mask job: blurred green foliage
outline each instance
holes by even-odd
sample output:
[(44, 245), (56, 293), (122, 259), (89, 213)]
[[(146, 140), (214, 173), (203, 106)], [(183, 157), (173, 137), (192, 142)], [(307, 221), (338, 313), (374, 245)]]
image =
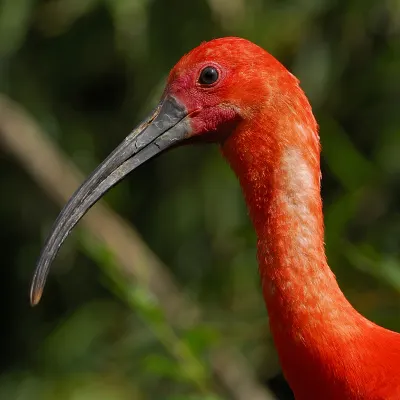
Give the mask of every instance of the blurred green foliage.
[[(328, 259), (344, 292), (359, 311), (380, 324), (400, 332), (400, 1), (362, 0), (191, 0), (0, 0), (0, 90), (25, 106), (81, 169), (89, 173), (155, 104), (162, 90), (166, 74), (181, 55), (205, 40), (226, 35), (244, 36), (270, 51), (299, 77), (320, 123), (323, 152), (323, 191)], [(244, 351), (262, 381), (280, 370), (268, 331), (267, 317), (260, 293), (255, 256), (255, 238), (236, 179), (213, 147), (176, 149), (141, 168), (105, 197), (111, 206), (135, 225), (153, 250), (167, 264), (186, 292), (204, 307), (204, 325), (186, 331), (169, 326), (152, 295), (145, 288), (128, 286), (111, 273), (113, 260), (106, 250), (81, 232), (67, 241), (50, 278), (43, 303), (35, 311), (28, 308), (28, 284), (43, 240), (59, 210), (6, 153), (0, 153), (0, 182), (3, 194), (1, 200), (2, 310), (0, 398), (13, 400), (82, 399), (123, 399), (214, 400), (225, 393), (213, 383), (206, 355), (211, 346), (233, 346)]]

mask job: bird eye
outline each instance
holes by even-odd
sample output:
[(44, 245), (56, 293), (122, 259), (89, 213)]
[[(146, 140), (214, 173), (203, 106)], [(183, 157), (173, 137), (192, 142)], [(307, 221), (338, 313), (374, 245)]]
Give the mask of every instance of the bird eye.
[(200, 84), (206, 85), (210, 85), (214, 83), (218, 80), (219, 76), (219, 74), (216, 68), (209, 66), (203, 69), (200, 74), (199, 80)]

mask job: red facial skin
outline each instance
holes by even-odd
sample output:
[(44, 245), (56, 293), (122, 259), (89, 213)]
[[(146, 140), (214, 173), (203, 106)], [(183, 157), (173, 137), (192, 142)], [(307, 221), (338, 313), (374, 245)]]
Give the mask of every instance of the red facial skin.
[[(204, 43), (183, 57), (170, 73), (166, 92), (176, 97), (187, 107), (194, 137), (219, 143), (223, 154), (239, 178), (258, 239), (258, 258), (264, 296), (270, 319), (271, 330), (285, 375), (298, 400), (381, 400), (400, 399), (400, 335), (375, 325), (360, 315), (348, 302), (340, 290), (325, 258), (322, 204), (320, 194), (320, 148), (317, 125), (308, 101), (297, 80), (274, 58), (255, 44), (240, 38), (224, 38)], [(199, 78), (202, 68), (213, 65), (219, 72), (219, 80), (211, 86), (199, 84)]]

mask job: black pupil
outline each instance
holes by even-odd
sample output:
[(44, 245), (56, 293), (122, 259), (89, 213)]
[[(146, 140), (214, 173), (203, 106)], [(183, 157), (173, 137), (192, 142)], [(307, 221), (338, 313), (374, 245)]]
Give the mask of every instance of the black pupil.
[(200, 75), (200, 79), (199, 80), (201, 84), (205, 84), (208, 85), (213, 83), (216, 82), (219, 76), (218, 71), (213, 67), (207, 67), (203, 69)]

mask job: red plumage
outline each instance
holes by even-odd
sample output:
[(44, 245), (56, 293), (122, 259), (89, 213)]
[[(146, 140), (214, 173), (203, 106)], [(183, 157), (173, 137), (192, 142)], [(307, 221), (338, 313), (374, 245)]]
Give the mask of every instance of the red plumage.
[[(223, 38), (202, 44), (180, 60), (171, 72), (167, 90), (183, 102), (192, 114), (193, 136), (211, 132), (225, 132), (222, 138), (215, 133), (215, 140), (220, 141), (222, 152), (239, 178), (258, 237), (258, 257), (264, 296), (270, 318), (270, 325), (284, 373), (298, 400), (328, 399), (371, 400), (400, 399), (400, 335), (373, 324), (358, 313), (344, 297), (326, 261), (324, 246), (324, 233), (322, 207), (320, 192), (320, 149), (317, 125), (307, 98), (299, 86), (297, 79), (269, 54), (251, 42), (237, 38)], [(207, 65), (213, 65), (221, 71), (220, 83), (211, 88), (201, 88), (196, 84), (199, 71)]]

